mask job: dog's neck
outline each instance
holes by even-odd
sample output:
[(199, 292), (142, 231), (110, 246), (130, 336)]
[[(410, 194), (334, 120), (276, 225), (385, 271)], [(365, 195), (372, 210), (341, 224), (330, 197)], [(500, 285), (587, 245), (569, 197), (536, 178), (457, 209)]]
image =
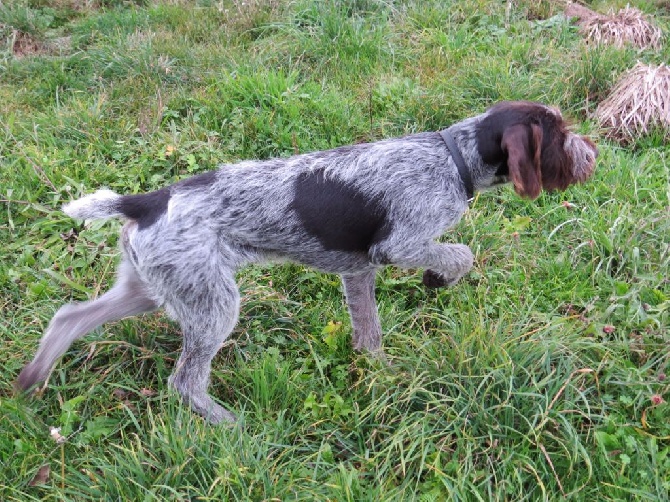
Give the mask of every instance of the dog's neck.
[(474, 194), (474, 190), (471, 173), (462, 156), (460, 149), (453, 136), (450, 129), (444, 129), (439, 133), (451, 154), (452, 159), (455, 163), (464, 186), (468, 199), (469, 200), (473, 199)]
[(465, 181), (462, 170), (466, 170), (470, 177), (471, 191), (466, 188), (468, 199), (472, 198), (474, 192), (485, 190), (509, 182), (509, 177), (506, 172), (499, 172), (503, 164), (493, 165), (487, 164), (480, 155), (477, 143), (477, 126), (487, 114), (486, 113), (466, 119), (453, 125), (447, 129), (454, 141), (455, 148), (461, 155), (464, 169), (459, 166), (455, 155), (449, 146), (448, 149), (461, 177)]

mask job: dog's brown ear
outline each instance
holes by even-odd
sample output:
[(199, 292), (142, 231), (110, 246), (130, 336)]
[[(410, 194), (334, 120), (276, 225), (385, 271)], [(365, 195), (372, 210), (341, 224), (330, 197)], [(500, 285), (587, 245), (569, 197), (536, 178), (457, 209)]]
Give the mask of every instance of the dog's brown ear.
[(542, 186), (541, 163), (542, 127), (538, 124), (524, 125), (518, 124), (505, 129), (502, 138), (502, 150), (507, 153), (508, 158), (507, 162), (510, 176), (516, 191), (519, 195), (533, 199), (539, 196)]

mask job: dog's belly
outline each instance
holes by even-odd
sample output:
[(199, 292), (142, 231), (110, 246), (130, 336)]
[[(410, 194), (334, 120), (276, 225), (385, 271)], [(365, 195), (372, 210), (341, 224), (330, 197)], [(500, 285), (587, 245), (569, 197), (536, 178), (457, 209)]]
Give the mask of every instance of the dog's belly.
[(368, 254), (364, 252), (351, 252), (335, 250), (324, 250), (318, 242), (303, 243), (303, 246), (283, 247), (279, 248), (265, 245), (254, 245), (242, 244), (238, 242), (233, 246), (234, 254), (241, 258), (242, 263), (295, 263), (309, 266), (322, 272), (342, 274), (362, 272), (376, 267), (370, 261)]
[(341, 274), (359, 273), (370, 269), (374, 267), (366, 253), (356, 252), (334, 251), (322, 251), (317, 255), (306, 253), (292, 253), (288, 256), (288, 260), (307, 265), (323, 272)]

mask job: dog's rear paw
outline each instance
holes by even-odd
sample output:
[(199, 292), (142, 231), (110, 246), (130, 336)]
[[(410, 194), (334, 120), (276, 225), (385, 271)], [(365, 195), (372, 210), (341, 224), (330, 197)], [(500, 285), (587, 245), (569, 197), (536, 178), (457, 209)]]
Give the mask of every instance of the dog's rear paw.
[(207, 412), (202, 413), (203, 417), (210, 423), (214, 425), (219, 424), (234, 424), (238, 422), (238, 417), (234, 414), (218, 404), (214, 404)]
[(46, 377), (44, 369), (39, 364), (33, 363), (29, 363), (21, 371), (16, 381), (14, 386), (17, 391), (22, 392), (28, 391), (37, 384), (43, 382)]
[(182, 393), (182, 398), (189, 403), (192, 410), (204, 418), (208, 422), (213, 425), (220, 424), (236, 424), (238, 420), (237, 416), (222, 406), (216, 403), (212, 397), (208, 394), (184, 395)]

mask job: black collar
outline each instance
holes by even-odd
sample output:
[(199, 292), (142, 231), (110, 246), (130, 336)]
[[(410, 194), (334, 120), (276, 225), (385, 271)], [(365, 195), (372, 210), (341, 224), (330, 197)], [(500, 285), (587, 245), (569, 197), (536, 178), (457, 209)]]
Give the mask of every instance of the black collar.
[(447, 147), (450, 152), (456, 166), (465, 188), (468, 200), (472, 199), (474, 195), (474, 190), (470, 171), (467, 167), (459, 148), (453, 136), (449, 130), (446, 129), (439, 132)]

